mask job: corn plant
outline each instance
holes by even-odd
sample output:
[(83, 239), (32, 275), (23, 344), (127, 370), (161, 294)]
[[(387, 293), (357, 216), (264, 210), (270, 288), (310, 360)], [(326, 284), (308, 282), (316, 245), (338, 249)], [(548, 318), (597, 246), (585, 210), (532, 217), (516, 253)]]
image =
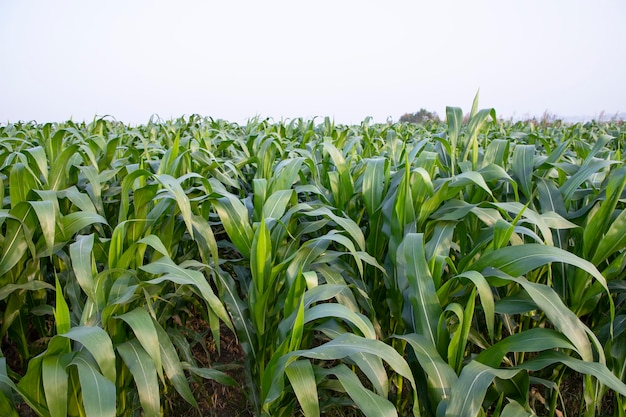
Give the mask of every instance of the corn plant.
[[(574, 413), (587, 416), (604, 415), (600, 407), (611, 401), (615, 417), (626, 415), (625, 300), (626, 241), (624, 237), (626, 178), (622, 149), (626, 135), (620, 123), (515, 123), (498, 120), (494, 109), (479, 109), (477, 95), (466, 118), (461, 108), (447, 107), (445, 124), (374, 124), (368, 119), (354, 126), (300, 119), (277, 123), (257, 118), (243, 125), (197, 116), (133, 127), (101, 118), (89, 123), (16, 123), (0, 126), (0, 340), (0, 414), (15, 416), (22, 402), (40, 416), (156, 415), (176, 413), (165, 399), (176, 393), (192, 408), (198, 407), (191, 384), (206, 377), (231, 386), (237, 382), (217, 369), (201, 368), (181, 323), (200, 319), (219, 348), (222, 328), (234, 331), (245, 354), (245, 390), (255, 415), (277, 416), (358, 413), (365, 415), (499, 416)], [(583, 383), (577, 404), (563, 402), (562, 387), (578, 377)]]

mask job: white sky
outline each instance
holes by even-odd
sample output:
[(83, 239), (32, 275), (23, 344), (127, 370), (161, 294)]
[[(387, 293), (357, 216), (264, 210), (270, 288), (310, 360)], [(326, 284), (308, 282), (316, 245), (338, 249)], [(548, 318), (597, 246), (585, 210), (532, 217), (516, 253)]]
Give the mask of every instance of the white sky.
[(412, 1), (390, 0), (253, 1), (41, 0), (0, 0), (0, 123), (21, 120), (53, 121), (90, 120), (95, 116), (111, 115), (124, 123), (145, 123), (153, 113), (165, 119), (195, 113), (242, 123), (254, 116), (281, 118), (330, 116), (340, 123), (358, 123), (368, 115), (381, 122), (424, 107), (445, 117), (445, 105), (459, 106), (469, 112), (474, 95), (480, 87), (480, 108), (494, 107), (500, 117), (540, 115), (545, 111), (563, 116), (598, 116), (603, 110), (608, 116), (626, 110), (626, 0), (558, 0)]

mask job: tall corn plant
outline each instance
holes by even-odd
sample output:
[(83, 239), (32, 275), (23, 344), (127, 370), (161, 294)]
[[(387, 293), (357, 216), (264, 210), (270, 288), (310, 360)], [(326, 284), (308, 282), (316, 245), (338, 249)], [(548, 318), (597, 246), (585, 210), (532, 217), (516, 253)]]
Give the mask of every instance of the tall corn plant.
[[(99, 120), (89, 127), (72, 125), (53, 134), (46, 128), (40, 144), (27, 142), (23, 154), (36, 156), (28, 168), (23, 164), (12, 165), (8, 180), (14, 206), (21, 218), (11, 215), (3, 247), (3, 277), (14, 282), (3, 284), (4, 298), (8, 299), (3, 328), (23, 334), (16, 339), (26, 345), (24, 325), (15, 318), (32, 316), (39, 303), (27, 303), (32, 292), (46, 300), (46, 290), (55, 290), (54, 308), (38, 314), (52, 312), (56, 331), (40, 330), (40, 335), (51, 337), (44, 350), (33, 357), (26, 348), (21, 349), (22, 360), (28, 361), (28, 369), (16, 384), (9, 378), (3, 379), (3, 408), (15, 415), (11, 391), (17, 392), (35, 412), (43, 416), (88, 415), (134, 415), (140, 406), (145, 415), (162, 415), (160, 393), (172, 385), (189, 404), (196, 405), (184, 371), (195, 373), (194, 363), (183, 364), (167, 330), (181, 305), (204, 303), (199, 309), (206, 312), (217, 340), (219, 329), (217, 319), (230, 324), (230, 319), (198, 265), (180, 259), (179, 252), (187, 239), (204, 232), (203, 242), (210, 238), (205, 220), (192, 212), (190, 200), (182, 186), (186, 177), (178, 180), (167, 174), (151, 173), (149, 161), (138, 159), (134, 148), (128, 155), (114, 155), (123, 143), (113, 134), (112, 146), (103, 135), (108, 126)], [(30, 274), (28, 281), (20, 283), (24, 267), (34, 262), (43, 273)], [(122, 197), (115, 217), (104, 206), (104, 201)], [(170, 172), (180, 159), (170, 153), (162, 167)], [(216, 370), (210, 375), (226, 383), (234, 382)], [(126, 162), (124, 167), (115, 163), (115, 157)], [(178, 226), (177, 217), (182, 217), (182, 228)], [(118, 180), (119, 187), (108, 188)]]

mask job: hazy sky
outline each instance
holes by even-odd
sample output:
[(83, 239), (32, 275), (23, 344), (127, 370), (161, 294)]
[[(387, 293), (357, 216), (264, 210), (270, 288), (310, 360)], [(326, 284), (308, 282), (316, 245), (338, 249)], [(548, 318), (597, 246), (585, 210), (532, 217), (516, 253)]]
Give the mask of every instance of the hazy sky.
[(241, 122), (255, 116), (282, 118), (330, 116), (340, 123), (358, 123), (368, 115), (381, 122), (424, 107), (444, 117), (446, 105), (459, 106), (469, 112), (474, 95), (480, 87), (480, 108), (494, 107), (501, 117), (540, 115), (545, 111), (564, 116), (594, 116), (626, 111), (626, 0), (577, 1), (554, 0), (442, 1), (404, 1), (396, 0), (240, 1), (54, 0), (0, 0), (0, 123), (21, 120), (53, 121), (90, 119), (107, 114), (127, 123), (145, 123), (153, 113), (166, 119), (194, 113)]

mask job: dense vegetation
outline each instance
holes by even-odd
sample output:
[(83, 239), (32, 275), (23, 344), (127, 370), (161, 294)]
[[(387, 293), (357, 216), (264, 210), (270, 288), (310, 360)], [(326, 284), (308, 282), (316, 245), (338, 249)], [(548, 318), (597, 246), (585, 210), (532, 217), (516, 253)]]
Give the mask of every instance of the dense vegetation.
[[(221, 335), (233, 331), (245, 355), (245, 390), (255, 415), (279, 416), (332, 414), (378, 416), (412, 415), (435, 416), (622, 415), (626, 414), (626, 209), (626, 169), (622, 152), (626, 131), (619, 123), (568, 125), (500, 122), (492, 109), (478, 110), (475, 103), (466, 124), (460, 108), (447, 108), (446, 123), (334, 125), (330, 120), (275, 123), (256, 119), (243, 126), (197, 116), (133, 127), (101, 118), (89, 123), (16, 123), (0, 126), (0, 321), (0, 416), (14, 416), (28, 407), (41, 416), (152, 416), (176, 413), (169, 399), (176, 395), (191, 408), (197, 406), (193, 382), (205, 377), (226, 385), (235, 383), (226, 370), (203, 365), (194, 353), (192, 323), (202, 322), (218, 348)], [(574, 402), (565, 399), (564, 390), (576, 382), (581, 385)]]

